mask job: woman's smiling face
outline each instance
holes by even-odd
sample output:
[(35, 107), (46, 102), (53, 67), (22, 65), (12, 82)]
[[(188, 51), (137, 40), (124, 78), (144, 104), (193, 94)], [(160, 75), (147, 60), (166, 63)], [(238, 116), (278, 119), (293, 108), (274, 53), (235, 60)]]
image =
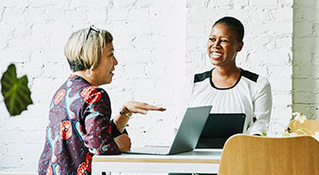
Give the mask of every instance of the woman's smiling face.
[(220, 23), (214, 26), (211, 31), (207, 45), (207, 51), (212, 64), (216, 66), (225, 67), (230, 65), (234, 65), (236, 56), (238, 51), (242, 50), (243, 43), (242, 41), (238, 41), (238, 37), (236, 31), (231, 30), (226, 24)]
[(112, 82), (113, 72), (115, 70), (115, 66), (118, 64), (117, 60), (114, 55), (114, 49), (112, 41), (111, 43), (108, 43), (103, 50), (100, 62), (96, 69), (93, 70), (93, 75), (95, 84), (97, 85), (108, 84)]

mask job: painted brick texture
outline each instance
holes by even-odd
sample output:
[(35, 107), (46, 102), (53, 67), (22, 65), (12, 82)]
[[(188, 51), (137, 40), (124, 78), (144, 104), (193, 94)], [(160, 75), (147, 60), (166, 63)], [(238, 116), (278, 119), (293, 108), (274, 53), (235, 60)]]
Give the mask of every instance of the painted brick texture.
[(318, 119), (319, 109), (319, 96), (318, 92), (319, 86), (319, 71), (318, 67), (319, 63), (319, 31), (319, 1), (315, 0), (308, 0), (310, 1), (303, 0), (299, 1), (295, 0), (294, 7), (294, 28), (293, 43), (294, 47), (293, 54), (293, 73), (292, 82), (293, 86), (292, 90), (293, 110), (296, 111), (303, 112), (308, 118), (313, 119)]
[(303, 0), (296, 2), (289, 0), (185, 0), (170, 1), (166, 0), (131, 0), (121, 1), (105, 0), (79, 1), (65, 0), (31, 0), (1, 0), (0, 5), (0, 70), (1, 76), (11, 62), (17, 65), (18, 76), (27, 74), (34, 104), (29, 106), (20, 116), (10, 117), (4, 106), (3, 97), (0, 95), (0, 171), (36, 171), (38, 159), (44, 143), (48, 114), (48, 107), (53, 94), (60, 85), (64, 82), (70, 71), (63, 53), (63, 46), (72, 32), (93, 24), (98, 27), (109, 30), (114, 36), (115, 55), (119, 62), (117, 66), (112, 84), (103, 86), (111, 96), (113, 113), (117, 113), (122, 104), (129, 100), (145, 101), (151, 104), (164, 106), (168, 109), (165, 113), (149, 112), (146, 116), (134, 115), (129, 123), (128, 129), (134, 145), (155, 144), (166, 145), (170, 143), (181, 119), (175, 111), (183, 83), (182, 79), (191, 74), (212, 68), (206, 56), (206, 42), (213, 22), (227, 14), (238, 18), (244, 23), (246, 31), (244, 39), (245, 44), (243, 50), (238, 54), (237, 61), (239, 66), (267, 77), (272, 85), (274, 104), (271, 125), (271, 129), (280, 130), (290, 119), (292, 110), (303, 112), (312, 117), (316, 116), (318, 103), (317, 97), (319, 81), (316, 66), (319, 62), (318, 37), (319, 37), (318, 2), (314, 0)]

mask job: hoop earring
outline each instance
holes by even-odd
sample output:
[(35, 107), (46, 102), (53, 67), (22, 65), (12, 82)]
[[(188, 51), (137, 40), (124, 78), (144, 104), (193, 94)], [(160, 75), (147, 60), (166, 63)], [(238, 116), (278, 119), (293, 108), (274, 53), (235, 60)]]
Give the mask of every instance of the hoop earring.
[(89, 77), (92, 75), (92, 68), (88, 69), (87, 69), (85, 73), (86, 76)]

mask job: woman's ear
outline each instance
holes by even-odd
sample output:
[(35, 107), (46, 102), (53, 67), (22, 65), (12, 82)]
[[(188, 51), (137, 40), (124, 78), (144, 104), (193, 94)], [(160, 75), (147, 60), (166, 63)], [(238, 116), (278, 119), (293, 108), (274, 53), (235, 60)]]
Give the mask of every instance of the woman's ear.
[(238, 52), (242, 50), (244, 44), (245, 43), (241, 41), (237, 50)]

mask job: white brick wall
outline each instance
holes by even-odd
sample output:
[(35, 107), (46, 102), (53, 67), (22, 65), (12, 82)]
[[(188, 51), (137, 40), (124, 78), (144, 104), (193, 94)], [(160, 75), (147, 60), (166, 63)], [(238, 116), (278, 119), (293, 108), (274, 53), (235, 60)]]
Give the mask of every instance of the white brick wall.
[(309, 118), (315, 119), (319, 119), (318, 115), (319, 113), (319, 93), (318, 95), (319, 85), (318, 81), (319, 79), (319, 71), (318, 67), (319, 65), (319, 37), (318, 33), (319, 19), (319, 1), (315, 0), (301, 0), (299, 1), (295, 0), (294, 7), (294, 37), (293, 42), (294, 46), (293, 59), (293, 76), (292, 81), (293, 87), (292, 89), (293, 111), (297, 111), (302, 112)]
[[(144, 144), (169, 144), (179, 123), (180, 119), (175, 109), (182, 83), (182, 77), (211, 67), (206, 57), (206, 48), (207, 36), (214, 21), (226, 15), (231, 15), (237, 17), (244, 23), (246, 30), (244, 49), (239, 54), (237, 60), (239, 66), (263, 75), (269, 78), (272, 86), (274, 101), (272, 124), (275, 129), (281, 129), (280, 124), (285, 125), (290, 118), (292, 106), (293, 110), (316, 115), (318, 110), (318, 94), (319, 81), (311, 77), (318, 77), (316, 66), (319, 62), (318, 39), (319, 35), (318, 2), (314, 0), (303, 0), (296, 2), (293, 7), (293, 0), (284, 0), (280, 1), (272, 0), (243, 0), (239, 1), (231, 0), (180, 0), (176, 1), (164, 0), (134, 0), (118, 1), (96, 0), (89, 1), (55, 0), (44, 1), (40, 0), (1, 0), (0, 5), (0, 70), (1, 76), (10, 63), (15, 63), (19, 76), (27, 74), (34, 104), (28, 107), (20, 116), (10, 117), (4, 106), (3, 97), (0, 95), (0, 171), (36, 171), (38, 159), (43, 146), (45, 128), (47, 124), (48, 108), (52, 96), (56, 89), (63, 83), (70, 72), (63, 54), (63, 47), (69, 36), (74, 31), (94, 23), (97, 27), (108, 29), (114, 36), (115, 53), (119, 63), (116, 69), (113, 84), (103, 86), (111, 95), (113, 112), (116, 113), (124, 102), (133, 99), (167, 107), (167, 111), (163, 113), (149, 112), (148, 116), (136, 115), (131, 119), (129, 131), (135, 145)], [(292, 59), (292, 46), (294, 42), (294, 59)], [(296, 102), (292, 105), (292, 98)]]

